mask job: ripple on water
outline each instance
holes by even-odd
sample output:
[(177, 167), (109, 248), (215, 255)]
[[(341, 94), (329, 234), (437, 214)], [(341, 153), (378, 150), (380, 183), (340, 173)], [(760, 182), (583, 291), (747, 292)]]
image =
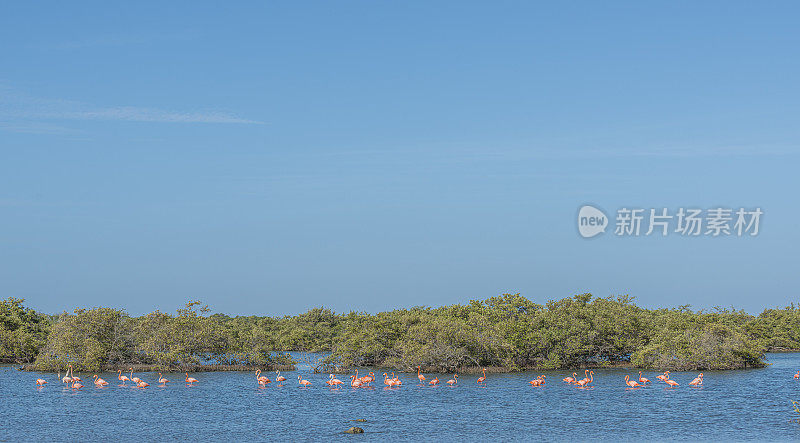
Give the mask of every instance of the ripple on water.
[[(559, 381), (570, 371), (544, 371), (549, 381), (542, 387), (532, 387), (527, 382), (542, 373), (490, 374), (485, 388), (474, 383), (478, 375), (462, 375), (457, 386), (420, 386), (412, 374), (400, 375), (405, 382), (400, 389), (386, 389), (380, 382), (367, 390), (345, 386), (333, 389), (324, 384), (327, 375), (298, 371), (315, 384), (309, 389), (298, 389), (295, 372), (286, 372), (287, 382), (259, 388), (252, 373), (203, 373), (194, 375), (201, 381), (191, 388), (182, 383), (183, 374), (163, 374), (174, 382), (163, 388), (153, 383), (158, 374), (138, 374), (152, 385), (145, 389), (117, 386), (115, 374), (99, 374), (113, 384), (101, 390), (90, 383), (78, 392), (68, 388), (52, 374), (21, 372), (6, 366), (0, 367), (0, 394), (3, 422), (0, 428), (0, 440), (166, 440), (170, 439), (249, 440), (288, 439), (299, 441), (350, 439), (343, 431), (356, 424), (367, 432), (358, 438), (370, 440), (485, 440), (488, 436), (505, 440), (653, 440), (676, 439), (707, 440), (783, 440), (800, 438), (800, 424), (789, 400), (800, 400), (800, 382), (791, 377), (800, 366), (800, 354), (768, 354), (769, 368), (739, 371), (705, 371), (705, 387), (693, 388), (687, 384), (697, 373), (672, 373), (670, 377), (682, 384), (678, 389), (667, 389), (659, 380), (642, 389), (625, 389), (624, 376), (638, 373), (619, 369), (595, 370), (593, 389), (577, 389)], [(38, 390), (33, 381), (41, 377), (51, 382)], [(654, 381), (655, 372), (647, 371), (644, 375)], [(360, 424), (352, 421), (359, 418), (368, 420)], [(452, 374), (439, 374), (442, 381)]]

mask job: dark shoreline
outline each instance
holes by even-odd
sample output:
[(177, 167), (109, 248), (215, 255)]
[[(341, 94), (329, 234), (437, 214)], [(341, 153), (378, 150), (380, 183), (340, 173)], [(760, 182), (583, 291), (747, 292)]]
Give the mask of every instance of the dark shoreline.
[[(235, 372), (250, 372), (260, 370), (267, 372), (279, 370), (282, 371), (291, 371), (296, 370), (296, 365), (276, 365), (265, 368), (264, 366), (242, 365), (183, 365), (165, 368), (156, 365), (134, 364), (123, 364), (121, 365), (110, 365), (106, 366), (100, 371), (77, 371), (80, 372), (116, 372), (121, 369), (123, 372), (130, 371), (131, 367), (136, 372)], [(22, 365), (17, 369), (21, 371), (34, 372), (50, 372), (55, 373), (59, 370), (45, 370), (34, 368), (30, 365)]]
[[(106, 372), (129, 371), (131, 367), (136, 372), (250, 372), (261, 370), (267, 372), (276, 371), (297, 371), (296, 365), (278, 365), (269, 367), (249, 365), (187, 365), (165, 368), (154, 365), (134, 364), (104, 366), (103, 371), (78, 371), (82, 372)], [(626, 362), (612, 364), (584, 365), (577, 367), (554, 368), (546, 369), (538, 367), (511, 368), (499, 366), (477, 366), (461, 367), (451, 371), (445, 371), (435, 368), (421, 367), (422, 373), (447, 374), (451, 373), (466, 374), (478, 374), (484, 371), (497, 374), (527, 372), (579, 371), (599, 369), (622, 369), (639, 370), (651, 372), (659, 372), (659, 369), (637, 367)], [(347, 370), (317, 371), (312, 373), (352, 374), (357, 370), (369, 370), (380, 372), (407, 374), (415, 373), (416, 369), (403, 369), (364, 367), (354, 367)], [(42, 370), (23, 364), (17, 368), (19, 371), (53, 373), (59, 372), (55, 370)], [(800, 353), (800, 349), (792, 350), (767, 351), (773, 353)], [(757, 369), (750, 366), (725, 369), (722, 371), (732, 371), (746, 369)], [(710, 370), (706, 368), (687, 368), (685, 371)], [(0, 362), (4, 364), (18, 364), (13, 362)]]

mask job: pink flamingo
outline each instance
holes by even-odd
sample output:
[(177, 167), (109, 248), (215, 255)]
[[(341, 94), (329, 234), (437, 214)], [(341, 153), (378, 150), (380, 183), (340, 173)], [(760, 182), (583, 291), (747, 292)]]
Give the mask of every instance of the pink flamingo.
[(629, 380), (629, 376), (627, 374), (625, 377), (625, 383), (631, 388), (637, 388), (642, 387), (642, 385), (633, 380)]
[(429, 384), (433, 386), (437, 385), (440, 381), (439, 381), (438, 377), (434, 378), (435, 379), (430, 380)]
[(169, 380), (163, 377), (162, 373), (159, 373), (158, 384), (159, 382), (161, 386), (165, 386), (169, 381)]
[(355, 375), (351, 375), (351, 386), (354, 387), (361, 387), (362, 383), (361, 382)]
[(483, 375), (477, 379), (477, 382), (478, 384), (485, 383), (486, 379), (486, 370), (484, 367), (482, 370)]
[(701, 386), (703, 383), (703, 373), (700, 373), (697, 377), (690, 382), (689, 385), (696, 386)]
[(268, 377), (264, 376), (260, 376), (262, 370), (258, 369), (255, 373), (258, 384), (262, 386), (267, 386), (265, 385), (271, 382), (271, 381)]
[(70, 384), (73, 380), (74, 379), (70, 376), (72, 369), (72, 365), (69, 365), (66, 373), (62, 380), (63, 383)]
[(569, 376), (563, 379), (562, 381), (571, 384), (577, 382), (577, 375), (574, 371), (571, 377)]
[(280, 375), (280, 371), (275, 371), (277, 375), (276, 377), (276, 381), (280, 383), (281, 382), (286, 381), (286, 379), (284, 376)]
[(302, 378), (299, 374), (298, 376), (298, 383), (303, 387), (307, 387), (312, 385), (312, 383), (307, 380), (303, 379)]
[(73, 380), (71, 387), (73, 389), (80, 389), (85, 386), (80, 383), (81, 382), (74, 381)]
[(398, 387), (402, 385), (402, 381), (396, 376), (394, 372), (392, 372), (392, 380), (394, 380), (394, 382), (395, 386), (399, 386)]
[(329, 380), (325, 382), (331, 386), (337, 386), (343, 383), (342, 381), (337, 378), (334, 377), (334, 374), (329, 374)]
[(97, 375), (95, 375), (97, 374), (93, 375), (94, 383), (96, 386), (101, 387), (107, 386), (109, 383), (104, 380)]
[(200, 381), (195, 378), (193, 378), (188, 376), (188, 372), (186, 372), (186, 376), (185, 381), (189, 386), (193, 386), (193, 383), (199, 382)]
[(674, 381), (669, 379), (668, 376), (669, 373), (667, 371), (665, 379), (663, 379), (664, 382), (671, 387), (674, 387), (672, 388), (679, 386), (679, 384), (678, 383)]
[(794, 375), (794, 379), (800, 379), (800, 371), (799, 371), (795, 374)]
[(133, 368), (129, 368), (130, 370), (130, 380), (137, 384), (142, 381), (141, 379), (137, 377), (133, 377)]
[(151, 385), (148, 384), (148, 383), (142, 380), (140, 380), (140, 381), (136, 383), (138, 388), (145, 388)]
[(48, 383), (48, 382), (42, 379), (36, 379), (36, 385), (39, 387), (41, 387)]
[(121, 374), (121, 370), (122, 369), (118, 370), (118, 380), (122, 381), (122, 385), (124, 386), (126, 381), (127, 381), (131, 380), (126, 376)]
[(458, 380), (458, 373), (454, 374), (454, 378), (452, 379), (447, 380), (446, 383), (451, 387), (456, 385)]
[(83, 380), (79, 377), (74, 375), (74, 370), (73, 370), (71, 365), (70, 364), (70, 369), (72, 380), (73, 381), (83, 382), (81, 381)]
[(375, 380), (373, 372), (369, 372), (369, 375), (362, 377), (361, 376), (361, 380), (362, 384), (366, 384), (368, 387), (370, 383)]
[(651, 383), (649, 379), (645, 378), (642, 377), (642, 373), (643, 372), (639, 371), (639, 378), (638, 382), (641, 384)]
[(421, 372), (421, 368), (422, 367), (418, 366), (418, 378), (421, 384), (425, 384), (424, 383), (426, 379), (425, 377)]
[(669, 372), (670, 371), (667, 371), (660, 375), (657, 375), (656, 378), (663, 381), (665, 381), (667, 378), (668, 380)]
[(593, 382), (593, 371), (588, 371), (589, 378), (585, 378), (576, 382), (577, 386), (582, 388)]
[(540, 376), (533, 380), (529, 381), (529, 383), (533, 386), (540, 386), (545, 384), (545, 380), (546, 376), (544, 375), (540, 375)]

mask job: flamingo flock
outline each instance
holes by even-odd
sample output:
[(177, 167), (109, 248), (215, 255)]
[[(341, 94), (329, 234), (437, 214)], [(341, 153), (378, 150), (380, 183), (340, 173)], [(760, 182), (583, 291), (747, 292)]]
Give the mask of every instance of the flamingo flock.
[[(577, 373), (573, 372), (571, 376), (568, 376), (562, 379), (562, 382), (566, 383), (569, 385), (573, 385), (578, 388), (584, 388), (589, 387), (590, 384), (593, 383), (593, 376), (594, 372), (587, 369), (585, 372), (585, 376), (582, 380), (577, 378)], [(544, 376), (540, 376), (541, 381), (534, 383), (535, 380), (530, 382), (532, 386), (539, 386), (544, 385)]]
[[(72, 365), (69, 365), (65, 376), (62, 378), (59, 371), (58, 379), (72, 389), (79, 389), (83, 388), (82, 379), (74, 375)], [(121, 368), (118, 372), (117, 379), (121, 382), (120, 387), (125, 386), (128, 381), (132, 382), (137, 388), (146, 388), (151, 385), (138, 377), (133, 376), (133, 368), (129, 368), (130, 371), (129, 376), (123, 374)], [(94, 385), (98, 388), (105, 388), (111, 384), (96, 374), (95, 373), (92, 377)], [(163, 373), (158, 373), (158, 377), (157, 381), (160, 387), (165, 387), (169, 380), (163, 377)], [(189, 377), (187, 371), (185, 380), (188, 387), (199, 381), (195, 378)], [(35, 383), (38, 388), (44, 387), (48, 382), (43, 379), (36, 379)]]
[[(650, 380), (642, 377), (642, 373), (640, 371), (638, 381), (630, 380), (628, 375), (625, 376), (625, 383), (631, 388), (641, 388), (651, 384)], [(665, 371), (665, 372), (656, 376), (657, 379), (665, 383), (669, 389), (678, 387), (680, 384), (670, 378), (670, 371)], [(694, 387), (701, 387), (703, 384), (703, 373), (701, 373), (688, 384)]]
[[(586, 388), (594, 386), (593, 371), (586, 369), (584, 373), (584, 378), (578, 379), (577, 373), (573, 373), (569, 376), (563, 378), (562, 382), (577, 388)], [(58, 379), (72, 389), (77, 390), (83, 388), (82, 379), (74, 375), (72, 365), (69, 365), (65, 375), (62, 379), (59, 371)], [(126, 375), (122, 374), (122, 370), (118, 370), (118, 380), (122, 383), (118, 386), (126, 386), (126, 382), (131, 381), (137, 388), (145, 388), (151, 385), (145, 381), (133, 375), (133, 368), (129, 368), (130, 372)], [(356, 388), (371, 387), (371, 383), (375, 381), (375, 374), (371, 372), (359, 378), (357, 369), (355, 374), (350, 376), (350, 386)], [(642, 376), (642, 372), (638, 371), (638, 378), (632, 378), (628, 375), (624, 375), (624, 382), (628, 389), (635, 389), (644, 388), (653, 384), (650, 380)], [(383, 372), (383, 383), (388, 388), (399, 388), (403, 382), (392, 371), (391, 376)], [(670, 371), (666, 371), (661, 374), (656, 375), (655, 378), (666, 384), (668, 389), (678, 388), (681, 384), (670, 378)], [(418, 365), (418, 371), (417, 375), (420, 386), (437, 386), (441, 383), (437, 376), (428, 381)], [(262, 375), (260, 369), (255, 372), (256, 381), (259, 387), (265, 387), (272, 382), (268, 377)], [(92, 377), (94, 385), (98, 388), (106, 388), (111, 384), (94, 373)], [(328, 379), (324, 383), (331, 387), (338, 387), (345, 383), (330, 373)], [(546, 385), (546, 375), (541, 375), (527, 383), (534, 387), (540, 387)], [(688, 385), (694, 387), (703, 387), (704, 373), (699, 373)], [(312, 382), (298, 375), (298, 383), (301, 388), (307, 388), (313, 386)], [(459, 377), (456, 373), (444, 383), (451, 388), (457, 386)], [(199, 382), (197, 378), (189, 377), (189, 372), (185, 372), (185, 382), (187, 387)], [(485, 387), (487, 378), (484, 367), (481, 376), (477, 378), (477, 384)], [(165, 387), (169, 380), (163, 377), (163, 373), (158, 373), (157, 383), (161, 387)], [(38, 377), (35, 381), (37, 388), (42, 388), (49, 382)], [(275, 380), (279, 385), (287, 379), (275, 370), (276, 376)], [(794, 379), (800, 379), (800, 371), (792, 375)]]

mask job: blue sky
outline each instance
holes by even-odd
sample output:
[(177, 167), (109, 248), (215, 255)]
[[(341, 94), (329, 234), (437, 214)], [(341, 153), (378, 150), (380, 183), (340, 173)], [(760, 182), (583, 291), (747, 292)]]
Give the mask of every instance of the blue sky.
[[(0, 284), (0, 297), (21, 297), (40, 311), (58, 312), (80, 306), (113, 306), (138, 314), (158, 309), (172, 311), (188, 299), (206, 301), (214, 310), (234, 314), (292, 314), (321, 304), (342, 311), (459, 303), (517, 291), (539, 303), (587, 291), (597, 295), (632, 294), (642, 306), (735, 306), (752, 312), (797, 301), (798, 189), (800, 74), (797, 2), (574, 2), (564, 5), (529, 2), (286, 2), (284, 3), (146, 2), (123, 6), (97, 2), (2, 5), (0, 9)], [(764, 212), (757, 237), (619, 237), (608, 233), (586, 240), (577, 234), (576, 210), (588, 202), (613, 215), (618, 208), (760, 207)]]

